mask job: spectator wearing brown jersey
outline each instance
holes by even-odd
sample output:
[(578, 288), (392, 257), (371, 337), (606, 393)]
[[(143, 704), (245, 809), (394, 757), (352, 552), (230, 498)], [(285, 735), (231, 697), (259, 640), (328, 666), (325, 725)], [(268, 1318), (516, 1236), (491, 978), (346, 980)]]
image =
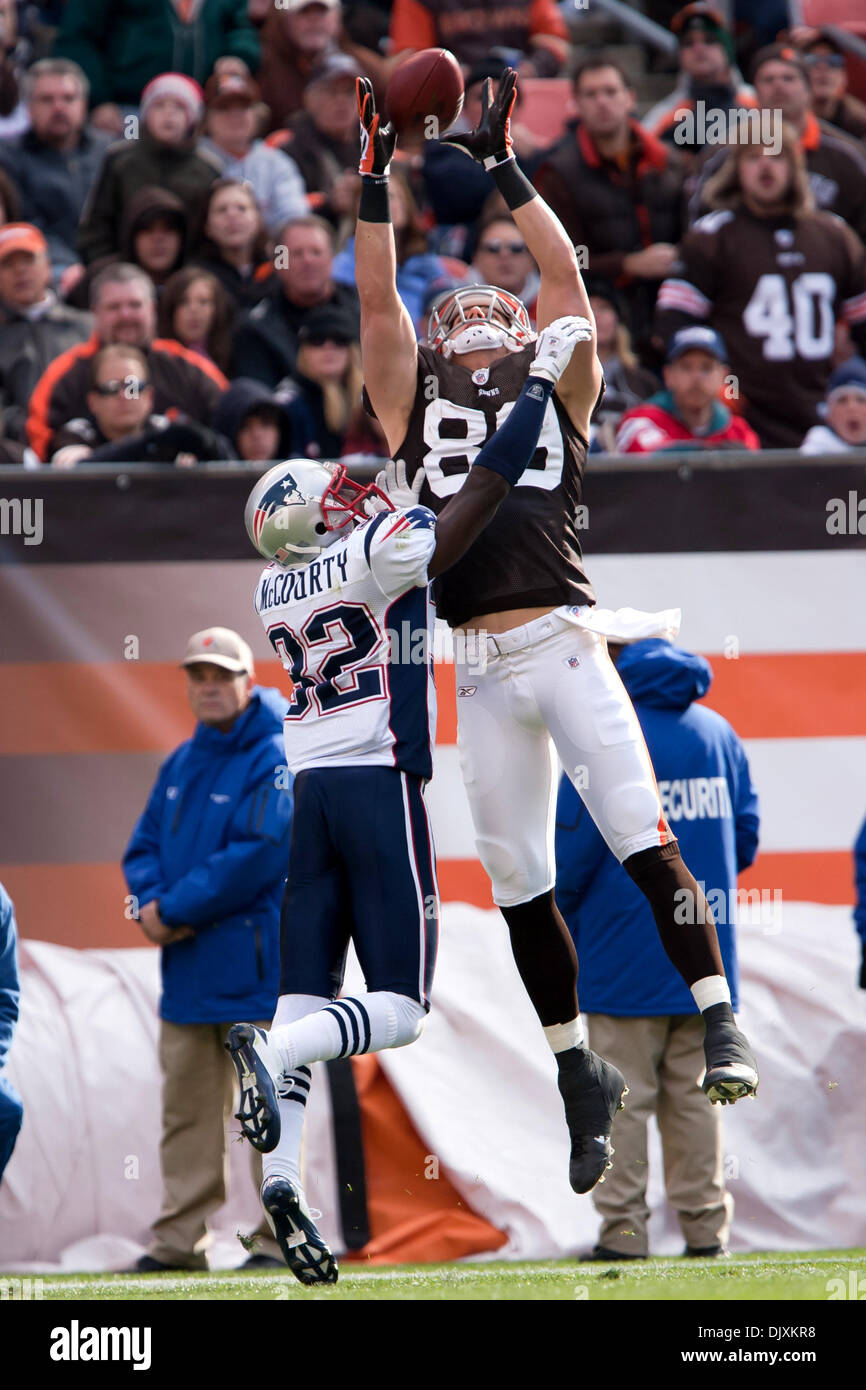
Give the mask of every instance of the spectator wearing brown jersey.
[(545, 156), (533, 179), (537, 190), (562, 222), (575, 246), (583, 249), (585, 269), (614, 282), (622, 294), (639, 349), (648, 334), (656, 288), (672, 266), (682, 228), (681, 207), (683, 172), (679, 156), (643, 129), (631, 115), (636, 97), (621, 66), (601, 55), (580, 64), (572, 79), (577, 122)]
[(554, 0), (470, 0), (394, 0), (391, 12), (390, 38), (392, 54), (398, 58), (412, 51), (441, 46), (449, 49), (466, 69), (486, 58), (492, 49), (505, 48), (525, 55), (520, 62), (521, 77), (552, 77), (558, 74), (568, 56), (568, 31)]
[[(816, 208), (835, 213), (851, 226), (862, 240), (866, 240), (866, 157), (856, 142), (817, 116), (814, 110), (808, 70), (801, 54), (789, 45), (775, 44), (759, 50), (752, 63), (752, 77), (762, 118), (761, 129), (765, 136), (767, 124), (774, 133), (781, 119), (794, 129), (804, 156), (808, 179)], [(728, 149), (721, 149), (707, 160), (689, 208), (693, 218), (709, 207), (707, 192), (708, 183), (729, 156)]]
[(141, 96), (141, 121), (137, 139), (122, 139), (110, 146), (82, 214), (77, 246), (83, 261), (87, 264), (121, 250), (124, 211), (133, 195), (144, 186), (158, 186), (175, 194), (188, 207), (194, 206), (221, 173), (219, 161), (201, 145), (196, 133), (203, 111), (203, 94), (195, 82), (179, 73), (163, 73), (146, 86)]
[(784, 126), (777, 154), (773, 141), (736, 146), (706, 188), (707, 200), (714, 211), (701, 218), (682, 240), (678, 262), (659, 290), (655, 327), (660, 340), (668, 342), (676, 330), (688, 325), (709, 325), (724, 337), (743, 415), (758, 434), (764, 447), (798, 447), (823, 397), (833, 364), (836, 318), (845, 317), (855, 343), (866, 346), (866, 249), (852, 230), (836, 216), (814, 209), (801, 144), (794, 129)]
[(219, 396), (229, 383), (213, 363), (175, 341), (155, 338), (156, 315), (155, 288), (147, 275), (138, 266), (122, 263), (106, 267), (94, 280), (90, 294), (95, 328), (89, 340), (69, 349), (54, 360), (39, 379), (31, 397), (27, 429), (28, 441), (39, 459), (46, 460), (53, 454), (52, 441), (57, 430), (71, 419), (88, 416), (87, 395), (90, 388), (90, 360), (103, 345), (119, 342), (140, 348), (146, 355), (154, 396), (154, 410), (163, 415), (175, 410), (205, 425), (210, 423)]

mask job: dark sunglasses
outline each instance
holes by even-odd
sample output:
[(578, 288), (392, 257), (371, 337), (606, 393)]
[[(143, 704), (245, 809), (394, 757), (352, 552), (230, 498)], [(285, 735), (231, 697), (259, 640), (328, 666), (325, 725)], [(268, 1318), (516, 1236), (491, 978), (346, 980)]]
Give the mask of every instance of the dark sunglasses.
[(114, 379), (94, 385), (93, 390), (101, 396), (106, 397), (116, 396), (125, 391), (129, 392), (130, 398), (134, 398), (150, 386), (150, 380), (131, 377), (121, 379)]
[(834, 53), (832, 54), (811, 54), (805, 55), (805, 62), (809, 67), (825, 65), (835, 69), (842, 69), (845, 65), (845, 57), (841, 54)]
[(487, 241), (482, 243), (480, 249), (491, 254), (500, 254), (504, 251), (508, 251), (512, 254), (520, 254), (526, 251), (526, 244), (522, 241), (513, 241), (509, 242), (499, 241)]

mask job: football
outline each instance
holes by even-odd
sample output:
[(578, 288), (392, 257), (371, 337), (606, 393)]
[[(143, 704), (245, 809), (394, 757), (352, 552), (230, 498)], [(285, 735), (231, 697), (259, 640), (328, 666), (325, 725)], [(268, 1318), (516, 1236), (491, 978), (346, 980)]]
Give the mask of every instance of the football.
[[(431, 48), (420, 51), (405, 61), (394, 72), (386, 89), (386, 114), (400, 135), (419, 134), (428, 138), (436, 138), (453, 124), (462, 109), (464, 90), (461, 68), (452, 53), (442, 48)], [(427, 124), (432, 116), (436, 124)]]

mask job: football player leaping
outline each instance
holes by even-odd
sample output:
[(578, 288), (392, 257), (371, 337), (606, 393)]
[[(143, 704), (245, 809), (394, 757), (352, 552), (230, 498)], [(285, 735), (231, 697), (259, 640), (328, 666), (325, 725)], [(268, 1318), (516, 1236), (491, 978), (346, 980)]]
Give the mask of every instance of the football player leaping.
[[(479, 854), (509, 928), (515, 962), (554, 1053), (571, 1141), (570, 1180), (575, 1192), (590, 1191), (609, 1165), (611, 1125), (625, 1085), (621, 1073), (587, 1049), (577, 1009), (577, 957), (553, 898), (552, 816), (556, 786), (551, 755), (554, 747), (604, 838), (650, 903), (665, 950), (688, 985), (705, 1020), (706, 1094), (723, 1103), (757, 1091), (755, 1056), (735, 1024), (712, 914), (664, 819), (651, 764), (632, 705), (588, 613), (596, 600), (584, 570), (576, 525), (590, 416), (603, 384), (594, 335), (578, 345), (550, 400), (535, 457), (484, 533), (434, 588), (438, 613), (455, 628), (486, 632), (487, 672), (471, 676), (457, 664), (459, 750)], [(431, 315), (428, 345), (419, 345), (395, 286), (395, 251), (389, 211), (388, 170), (396, 139), (391, 126), (381, 126), (369, 82), (359, 78), (362, 191), (356, 237), (356, 278), (361, 304), (361, 336), (366, 389), (394, 459), (402, 461), (410, 482), (424, 479), (418, 496), (436, 513), (461, 493), (476, 455), (513, 406), (533, 351), (533, 335), (524, 305), (512, 295), (492, 286), (459, 289), (443, 297)], [(537, 322), (542, 326), (564, 313), (593, 319), (574, 250), (558, 220), (525, 178), (513, 158), (509, 130), (517, 75), (508, 68), (495, 95), (486, 83), (479, 126), (472, 133), (444, 137), (489, 170), (541, 272)]]
[[(429, 1000), (438, 937), (438, 892), (423, 786), (432, 773), (435, 708), (430, 652), (433, 615), (427, 581), (458, 560), (480, 533), (533, 457), (550, 395), (577, 341), (590, 336), (590, 324), (582, 317), (566, 317), (540, 334), (520, 398), (503, 426), (478, 454), (469, 481), (437, 518), (410, 493), (406, 509), (395, 509), (375, 484), (362, 488), (345, 477), (345, 469), (297, 459), (276, 466), (255, 483), (244, 516), (251, 541), (270, 563), (256, 587), (256, 609), (295, 686), (285, 725), (286, 761), (297, 777), (290, 859), (281, 922), (281, 984), (276, 1015), (269, 1035), (247, 1023), (231, 1028), (226, 1044), (240, 1078), (242, 1132), (266, 1155), (262, 1198), (288, 1265), (303, 1284), (336, 1281), (337, 1265), (312, 1220), (299, 1179), (300, 1141), (312, 1062), (406, 1045), (419, 1037)], [(349, 939), (354, 942), (369, 993), (339, 999)]]

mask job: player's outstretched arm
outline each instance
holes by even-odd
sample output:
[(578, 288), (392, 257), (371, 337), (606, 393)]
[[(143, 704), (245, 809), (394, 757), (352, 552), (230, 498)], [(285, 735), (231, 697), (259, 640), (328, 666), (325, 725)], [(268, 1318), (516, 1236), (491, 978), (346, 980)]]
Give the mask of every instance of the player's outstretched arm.
[(542, 331), (536, 345), (536, 357), (530, 366), (527, 381), (517, 401), (502, 425), (478, 453), (462, 488), (448, 502), (436, 521), (436, 544), (428, 566), (428, 577), (434, 578), (459, 560), (490, 521), (501, 503), (518, 481), (535, 453), (549, 398), (578, 345), (592, 340), (593, 327), (582, 315), (558, 319)]
[(367, 78), (357, 78), (357, 92), (361, 130), (361, 162), (362, 191), (355, 240), (356, 281), (361, 307), (361, 339), (364, 379), (369, 397), (393, 453), (404, 437), (416, 390), (417, 344), (411, 318), (396, 290), (396, 253), (389, 201), (389, 167), (397, 136), (390, 124), (383, 126), (375, 107), (372, 85)]
[[(453, 144), (488, 169), (511, 212), (517, 226), (539, 268), (541, 279), (537, 308), (537, 322), (541, 329), (564, 314), (577, 315), (595, 323), (572, 243), (558, 218), (519, 169), (514, 155), (510, 131), (510, 119), (516, 96), (517, 73), (508, 67), (500, 80), (494, 96), (489, 78), (482, 92), (482, 116), (474, 132), (443, 137), (443, 143)], [(556, 391), (576, 427), (586, 436), (590, 416), (601, 386), (601, 370), (594, 337), (578, 347)]]

